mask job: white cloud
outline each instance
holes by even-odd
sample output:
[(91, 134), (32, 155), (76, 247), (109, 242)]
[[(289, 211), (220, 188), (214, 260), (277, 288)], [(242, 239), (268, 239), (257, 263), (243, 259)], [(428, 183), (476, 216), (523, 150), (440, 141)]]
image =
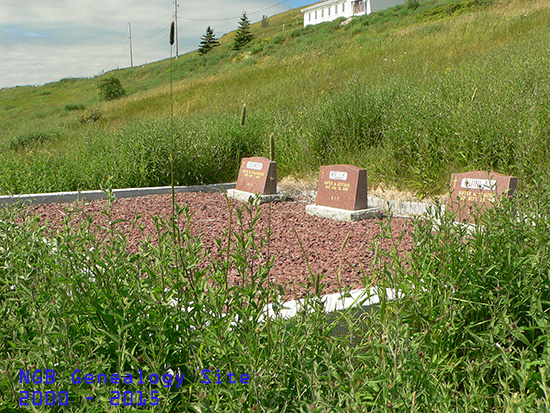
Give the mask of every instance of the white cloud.
[[(90, 77), (107, 70), (130, 65), (128, 37), (128, 23), (132, 24), (134, 66), (168, 57), (170, 50), (168, 42), (169, 27), (173, 17), (173, 0), (58, 0), (54, 1), (34, 0), (2, 0), (0, 6), (0, 87), (46, 83), (66, 77)], [(289, 9), (288, 3), (278, 4), (278, 0), (203, 0), (196, 2), (180, 1), (179, 16), (179, 48), (180, 54), (197, 48), (201, 36), (209, 24), (219, 36), (237, 28), (239, 15), (246, 10), (252, 22), (260, 20), (263, 14), (272, 15)]]

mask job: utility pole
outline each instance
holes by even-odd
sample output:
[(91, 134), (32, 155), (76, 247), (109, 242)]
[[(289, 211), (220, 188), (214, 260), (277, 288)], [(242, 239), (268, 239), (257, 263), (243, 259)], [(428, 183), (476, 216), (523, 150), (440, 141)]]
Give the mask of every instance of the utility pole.
[(130, 51), (131, 67), (133, 67), (133, 59), (132, 42), (131, 25), (131, 23), (128, 23), (129, 35), (129, 45)]
[(175, 19), (174, 17), (175, 25), (175, 45), (176, 57), (177, 59), (179, 55), (178, 34), (178, 9), (179, 5), (178, 4), (178, 0), (174, 0), (174, 4), (175, 12), (174, 11)]

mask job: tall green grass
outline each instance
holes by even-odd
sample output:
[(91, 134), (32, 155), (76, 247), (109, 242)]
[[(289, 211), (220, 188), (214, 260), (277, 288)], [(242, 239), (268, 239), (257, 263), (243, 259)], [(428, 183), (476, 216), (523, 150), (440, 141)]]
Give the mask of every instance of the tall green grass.
[[(174, 61), (174, 102), (179, 148), (178, 185), (236, 179), (237, 165), (234, 155), (268, 155), (268, 136), (276, 133), (281, 174), (301, 174), (316, 171), (321, 164), (351, 163), (368, 168), (371, 183), (382, 182), (417, 191), (420, 196), (442, 192), (451, 172), (476, 169), (490, 169), (519, 176), (523, 185), (531, 186), (535, 180), (547, 182), (548, 152), (549, 70), (544, 58), (550, 35), (547, 23), (550, 14), (544, 0), (532, 1), (467, 2), (453, 13), (436, 13), (455, 2), (424, 2), (415, 10), (399, 7), (359, 19), (340, 29), (338, 21), (307, 28), (295, 28), (270, 39), (261, 37), (250, 49), (236, 55), (223, 45), (202, 58), (193, 53)], [(93, 104), (91, 84), (83, 80), (66, 81), (39, 89), (4, 91), (0, 96), (17, 98), (5, 108), (1, 123), (6, 126), (0, 137), (0, 193), (12, 193), (101, 188), (109, 179), (115, 187), (169, 184), (163, 164), (169, 141), (162, 136), (171, 103), (166, 85), (169, 73), (165, 61), (151, 65), (118, 72), (130, 96), (113, 103)], [(250, 121), (242, 132), (237, 126), (242, 105), (246, 103)], [(66, 111), (66, 104), (85, 105), (85, 111)], [(422, 18), (428, 9), (435, 12), (428, 20)], [(9, 116), (19, 110), (19, 123)], [(41, 98), (54, 104), (40, 105)]]
[[(258, 411), (262, 412), (377, 411), (548, 411), (550, 270), (549, 194), (542, 187), (536, 194), (522, 195), (512, 204), (478, 218), (473, 233), (455, 225), (451, 216), (441, 217), (435, 233), (433, 220), (417, 219), (413, 233), (414, 241), (410, 258), (403, 260), (397, 252), (401, 237), (392, 235), (389, 221), (381, 221), (381, 235), (371, 241), (374, 253), (373, 278), (364, 277), (365, 287), (378, 280), (381, 304), (367, 313), (343, 312), (329, 316), (321, 310), (322, 275), (312, 273), (312, 284), (321, 287), (306, 298), (306, 309), (291, 320), (273, 319), (266, 323), (264, 305), (276, 301), (281, 289), (268, 280), (273, 259), (259, 260), (267, 253), (269, 234), (254, 229), (261, 212), (251, 203), (231, 212), (236, 220), (219, 241), (219, 253), (204, 249), (201, 238), (190, 235), (188, 216), (193, 212), (178, 207), (180, 227), (176, 238), (170, 222), (157, 219), (158, 243), (145, 242), (140, 253), (127, 254), (127, 240), (112, 221), (107, 204), (102, 235), (91, 229), (91, 219), (75, 225), (68, 213), (66, 227), (53, 234), (37, 221), (14, 208), (0, 210), (0, 410), (19, 410), (20, 391), (68, 391), (71, 403), (63, 411), (119, 411), (122, 407), (110, 407), (111, 391), (133, 392), (135, 401), (140, 390), (149, 401), (151, 392), (158, 391), (159, 411)], [(133, 374), (133, 384), (73, 384), (70, 375), (77, 368), (84, 374)], [(185, 373), (183, 387), (136, 384), (140, 369), (145, 374)], [(20, 370), (55, 369), (56, 383), (20, 384)], [(220, 371), (224, 383), (205, 385), (202, 370)], [(227, 372), (250, 375), (250, 384), (229, 384)], [(240, 286), (227, 286), (228, 271), (238, 271), (243, 282)], [(399, 290), (398, 301), (388, 301), (385, 288)], [(387, 251), (377, 246), (388, 241), (394, 246)], [(39, 411), (62, 411), (42, 406)]]
[(1, 192), (17, 193), (48, 192), (60, 190), (81, 190), (105, 187), (110, 183), (118, 187), (133, 187), (170, 185), (170, 156), (174, 156), (175, 182), (182, 185), (201, 183), (226, 182), (233, 180), (241, 158), (255, 153), (261, 149), (261, 139), (255, 133), (255, 119), (249, 119), (243, 128), (234, 119), (219, 120), (215, 123), (204, 121), (198, 125), (176, 120), (174, 127), (175, 148), (173, 148), (170, 121), (145, 121), (127, 126), (115, 134), (110, 134), (96, 127), (90, 128), (90, 135), (81, 137), (71, 143), (71, 147), (55, 151), (50, 151), (34, 146), (36, 153), (14, 152), (6, 160), (2, 173), (5, 182), (11, 182)]

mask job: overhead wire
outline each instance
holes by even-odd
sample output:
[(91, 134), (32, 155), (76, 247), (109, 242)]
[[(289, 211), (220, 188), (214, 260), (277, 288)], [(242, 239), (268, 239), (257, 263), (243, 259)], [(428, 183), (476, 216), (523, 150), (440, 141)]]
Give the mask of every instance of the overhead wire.
[(125, 33), (121, 39), (115, 53), (111, 56), (109, 63), (107, 66), (107, 70), (110, 70), (112, 64), (114, 60), (120, 58), (121, 54), (121, 49), (123, 44), (127, 38), (128, 35)]
[(144, 48), (151, 48), (161, 46), (165, 44), (169, 36), (167, 35), (166, 35), (161, 38), (155, 39), (151, 41), (143, 43), (139, 42), (137, 43), (139, 47)]
[(153, 15), (148, 16), (149, 18), (154, 19), (162, 14), (163, 15), (169, 10), (173, 10), (173, 6), (169, 6), (160, 11)]
[(159, 34), (168, 30), (167, 27), (169, 28), (172, 20), (170, 20), (170, 21), (162, 26), (162, 28), (159, 27), (161, 26), (156, 26), (158, 27), (152, 30), (157, 30), (156, 32), (150, 35), (142, 37), (133, 37), (138, 40), (142, 40), (150, 38), (158, 35)]
[(190, 32), (198, 33), (202, 33), (200, 34), (204, 33), (204, 31), (194, 30), (195, 29), (190, 29), (184, 26), (185, 27), (180, 27), (177, 29)]
[[(167, 29), (172, 21), (172, 20), (162, 26), (158, 26), (152, 30), (156, 30), (155, 32), (143, 37), (136, 36), (132, 36), (132, 39), (139, 42), (139, 47), (151, 48), (160, 46), (164, 44), (168, 38)], [(177, 20), (182, 20), (196, 22), (219, 22), (236, 20), (242, 16), (231, 17), (219, 19), (199, 19), (187, 18), (179, 15)], [(121, 50), (123, 44), (127, 37), (125, 33), (119, 44), (115, 53), (110, 59), (108, 67), (110, 68), (114, 60), (121, 58), (122, 53)], [(254, 15), (276, 7), (288, 2), (290, 0), (284, 0), (277, 3), (259, 10), (248, 13), (248, 15)], [(196, 33), (202, 33), (204, 32), (188, 28), (182, 25), (179, 30)], [(171, 9), (172, 7), (170, 6), (155, 14), (154, 17), (157, 17)], [(158, 38), (156, 37), (163, 33), (165, 33), (162, 37)], [(150, 41), (142, 43), (141, 40), (147, 40), (150, 39)]]
[[(183, 17), (179, 17), (179, 19), (190, 21), (199, 22), (215, 22), (226, 21), (238, 19), (242, 16), (235, 16), (237, 17), (232, 17), (220, 19), (195, 19)], [(285, 0), (278, 3), (260, 10), (248, 13), (246, 14), (252, 15), (257, 14), (275, 7), (288, 2), (290, 0)]]

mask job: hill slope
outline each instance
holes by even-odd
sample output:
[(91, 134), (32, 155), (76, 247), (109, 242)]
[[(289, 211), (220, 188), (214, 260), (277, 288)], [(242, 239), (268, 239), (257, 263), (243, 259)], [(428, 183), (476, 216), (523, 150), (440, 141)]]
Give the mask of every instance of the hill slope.
[[(248, 155), (267, 155), (267, 137), (274, 132), (277, 139), (277, 159), (282, 175), (315, 172), (320, 164), (351, 163), (368, 168), (370, 183), (383, 182), (419, 191), (419, 195), (443, 191), (450, 172), (471, 169), (491, 169), (520, 176), (523, 188), (548, 181), (549, 154), (550, 69), (547, 64), (547, 45), (550, 40), (550, 0), (501, 0), (435, 1), (422, 2), (417, 9), (400, 6), (360, 18), (341, 28), (338, 21), (303, 28), (299, 9), (270, 18), (269, 26), (252, 25), (256, 40), (241, 52), (231, 51), (232, 32), (221, 39), (222, 45), (203, 57), (194, 51), (177, 59), (109, 73), (118, 77), (128, 93), (126, 98), (111, 102), (99, 102), (97, 95), (97, 79), (72, 79), (41, 86), (0, 90), (0, 193), (10, 193), (93, 189), (109, 184), (118, 187), (170, 184), (170, 156), (174, 157), (178, 184), (235, 180), (240, 157)], [(173, 64), (175, 122), (170, 122), (170, 69)], [(239, 126), (243, 103), (248, 107), (246, 125)]]

